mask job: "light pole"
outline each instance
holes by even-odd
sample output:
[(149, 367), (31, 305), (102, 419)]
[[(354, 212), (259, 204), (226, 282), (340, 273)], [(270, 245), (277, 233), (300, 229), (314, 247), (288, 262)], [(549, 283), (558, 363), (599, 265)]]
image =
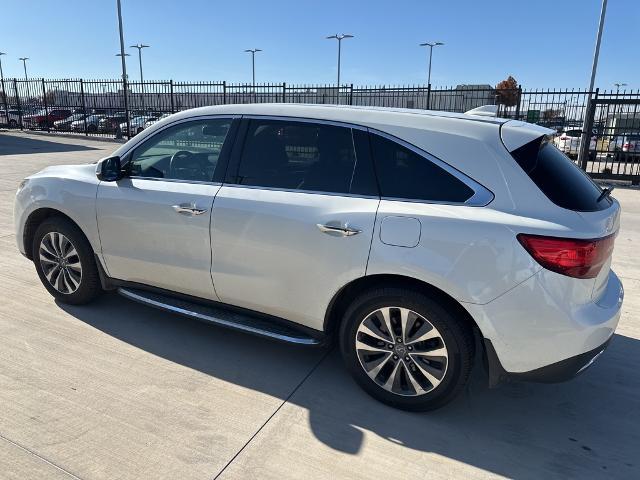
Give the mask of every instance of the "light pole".
[(429, 52), (428, 73), (428, 80), (427, 85), (430, 87), (431, 83), (430, 79), (431, 75), (432, 59), (433, 47), (438, 46), (444, 45), (444, 43), (442, 42), (425, 42), (418, 45), (424, 47), (429, 47)]
[(628, 85), (627, 83), (614, 83), (614, 84), (616, 87), (616, 94), (618, 95), (621, 87), (624, 87)]
[(23, 62), (24, 73), (25, 75), (25, 80), (28, 80), (26, 64), (26, 61), (29, 60), (29, 57), (23, 57), (18, 59)]
[(143, 78), (142, 59), (142, 55), (141, 53), (143, 48), (147, 48), (151, 46), (143, 44), (142, 44), (139, 44), (135, 45), (131, 45), (130, 48), (138, 48), (139, 64), (140, 73), (141, 93), (142, 95), (141, 100), (141, 104), (143, 110), (144, 108), (144, 83)]
[(355, 36), (348, 34), (334, 34), (336, 35), (327, 36), (326, 39), (336, 39), (338, 42), (338, 50), (337, 73), (337, 80), (338, 104), (340, 104), (340, 84), (341, 62), (341, 41), (348, 38), (352, 38)]
[(122, 19), (121, 8), (121, 0), (117, 0), (117, 11), (119, 32), (120, 50), (121, 63), (122, 69), (122, 77), (124, 97), (125, 115), (126, 113), (127, 138), (130, 134), (130, 118), (128, 101), (127, 88), (127, 81), (126, 64), (125, 57), (129, 54), (125, 54), (124, 45), (124, 40)]
[(254, 93), (255, 91), (255, 53), (263, 51), (261, 49), (255, 48), (253, 49), (246, 49), (245, 52), (247, 53), (251, 53), (252, 61), (252, 82)]

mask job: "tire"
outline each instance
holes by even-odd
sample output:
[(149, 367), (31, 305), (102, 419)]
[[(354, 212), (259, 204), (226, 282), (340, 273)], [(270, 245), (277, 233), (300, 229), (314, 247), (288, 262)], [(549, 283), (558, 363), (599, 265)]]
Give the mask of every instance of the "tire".
[(32, 257), (40, 280), (51, 295), (61, 302), (69, 304), (85, 304), (90, 302), (102, 292), (100, 280), (92, 247), (80, 229), (70, 221), (61, 217), (49, 217), (36, 230), (32, 246)]
[[(472, 331), (453, 313), (441, 303), (421, 293), (403, 288), (380, 288), (365, 293), (354, 299), (345, 314), (340, 328), (339, 337), (341, 354), (348, 370), (360, 386), (374, 398), (393, 407), (410, 411), (427, 411), (441, 407), (454, 399), (465, 385), (471, 372), (474, 355), (474, 340)], [(390, 307), (389, 316), (395, 337), (391, 343), (383, 325), (384, 319), (381, 310)], [(400, 318), (404, 311), (407, 328), (404, 334), (400, 329)], [(382, 384), (387, 384), (393, 372), (397, 373), (391, 385), (386, 388)], [(415, 341), (425, 335), (433, 337), (425, 341)], [(362, 348), (363, 344), (374, 345), (375, 348)], [(372, 332), (380, 337), (369, 336), (365, 331)], [(438, 354), (429, 357), (429, 351)], [(388, 342), (385, 346), (383, 339)]]
[(97, 129), (97, 126), (93, 124), (89, 124), (91, 125), (88, 125), (87, 130), (88, 133), (96, 133)]
[(16, 120), (13, 119), (9, 121), (9, 128), (13, 129), (16, 128), (17, 128), (17, 124)]
[(138, 127), (136, 133), (136, 134), (140, 134), (144, 129), (143, 127)]

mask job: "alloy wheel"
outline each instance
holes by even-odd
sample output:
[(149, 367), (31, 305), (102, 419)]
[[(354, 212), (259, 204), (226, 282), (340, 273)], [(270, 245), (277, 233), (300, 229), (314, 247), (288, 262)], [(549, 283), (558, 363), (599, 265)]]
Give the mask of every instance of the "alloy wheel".
[(355, 349), (362, 368), (373, 381), (388, 392), (404, 396), (419, 396), (431, 392), (440, 384), (446, 375), (448, 363), (448, 352), (441, 333), (426, 318), (412, 310), (401, 307), (385, 307), (376, 310), (364, 317), (357, 330), (355, 342)]
[(65, 294), (72, 294), (79, 288), (82, 278), (82, 267), (79, 256), (75, 247), (72, 243), (66, 236), (59, 232), (49, 232), (41, 239), (39, 250), (39, 259), (42, 270), (49, 283), (59, 292)]

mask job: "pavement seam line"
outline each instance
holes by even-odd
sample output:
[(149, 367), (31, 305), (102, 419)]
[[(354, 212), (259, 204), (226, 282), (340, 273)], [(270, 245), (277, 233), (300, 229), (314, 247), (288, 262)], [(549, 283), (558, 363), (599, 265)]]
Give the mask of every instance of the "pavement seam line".
[(26, 452), (36, 457), (47, 464), (53, 467), (67, 475), (77, 480), (82, 480), (81, 478), (47, 459), (34, 451), (15, 442), (1, 434), (0, 433), (0, 438)]
[(316, 370), (320, 365), (328, 356), (332, 352), (334, 348), (332, 347), (325, 352), (312, 368), (296, 386), (269, 417), (265, 421), (223, 467), (213, 478), (212, 480), (217, 480), (224, 472), (246, 448), (252, 441), (263, 429), (269, 422), (293, 396), (299, 389)]

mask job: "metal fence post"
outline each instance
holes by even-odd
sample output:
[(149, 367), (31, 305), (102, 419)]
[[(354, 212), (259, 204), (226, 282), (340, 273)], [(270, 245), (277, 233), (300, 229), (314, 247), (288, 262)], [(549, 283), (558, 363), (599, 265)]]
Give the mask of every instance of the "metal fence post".
[(17, 109), (18, 109), (19, 123), (20, 129), (23, 130), (23, 120), (22, 109), (17, 86), (17, 79), (14, 78), (13, 82)]
[(85, 96), (84, 89), (83, 81), (81, 78), (80, 81), (80, 89), (81, 93), (82, 109), (83, 118), (84, 126), (84, 130), (86, 137), (88, 134), (87, 124), (86, 117), (87, 119), (86, 110)]
[(349, 105), (352, 106), (353, 104), (353, 91), (354, 87), (353, 84), (354, 83), (350, 84)]
[(170, 80), (170, 98), (171, 112), (174, 113), (175, 113), (175, 108), (174, 91), (174, 87), (173, 80)]
[(227, 102), (227, 90), (226, 81), (223, 81), (223, 104), (226, 104)]
[(589, 97), (583, 125), (578, 162), (579, 166), (586, 171), (589, 158), (589, 151), (591, 136), (593, 129), (595, 114), (595, 108), (599, 93), (599, 88), (596, 89), (594, 98)]
[(282, 103), (286, 103), (286, 82), (283, 82), (282, 87)]
[(46, 93), (45, 81), (43, 77), (42, 79), (42, 83), (43, 101), (45, 109), (45, 120), (47, 132), (50, 132), (50, 123)]
[(427, 86), (427, 94), (426, 105), (426, 109), (429, 110), (430, 108), (431, 87), (431, 86), (430, 82)]

